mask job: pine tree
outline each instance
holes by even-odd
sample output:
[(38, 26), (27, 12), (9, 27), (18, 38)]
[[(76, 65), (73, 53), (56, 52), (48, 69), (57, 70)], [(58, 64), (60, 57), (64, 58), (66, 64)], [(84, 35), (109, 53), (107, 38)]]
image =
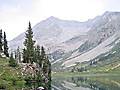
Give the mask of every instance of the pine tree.
[(48, 90), (51, 90), (51, 64), (47, 56), (47, 60), (48, 70), (47, 74), (48, 72), (48, 84), (47, 82), (48, 86)]
[(49, 60), (47, 55), (45, 53), (44, 47), (42, 47), (41, 50), (41, 58), (43, 66), (42, 68), (44, 77), (45, 77), (44, 81), (46, 89), (49, 90), (51, 90), (51, 64)]
[(11, 53), (9, 62), (9, 66), (14, 67), (18, 66), (17, 65), (16, 61), (13, 56), (13, 53)]
[(34, 62), (37, 63), (38, 63), (39, 56), (38, 58), (39, 55), (40, 57), (40, 50), (37, 49), (37, 45), (34, 50)]
[(33, 39), (33, 34), (31, 26), (31, 23), (29, 21), (29, 26), (27, 31), (26, 32), (26, 38), (24, 42), (25, 50), (24, 48), (23, 54), (27, 54), (25, 56), (27, 57), (23, 60), (26, 60), (23, 62), (29, 63), (33, 63), (34, 57), (34, 47), (35, 41)]
[[(40, 52), (40, 46), (38, 44), (35, 49), (35, 55), (36, 63), (38, 64), (38, 68), (39, 70), (37, 74), (37, 80), (40, 82), (38, 84), (43, 86), (44, 85), (43, 74), (43, 70), (42, 65), (43, 67), (43, 63), (42, 60), (43, 62), (43, 57), (44, 57), (43, 53), (45, 53), (43, 48)], [(41, 51), (42, 51), (42, 52), (41, 53)]]
[(42, 62), (43, 66), (42, 64), (43, 73), (46, 73), (47, 64), (46, 60), (46, 56), (45, 51), (43, 45), (41, 48), (41, 58)]
[(38, 45), (37, 45), (36, 49), (37, 61), (38, 65), (39, 63), (40, 69), (42, 67), (42, 63), (40, 50), (40, 46)]
[(16, 51), (16, 59), (19, 64), (21, 61), (21, 54), (19, 46)]
[(3, 39), (2, 32), (2, 28), (0, 31), (0, 53), (2, 53), (3, 49), (2, 48), (3, 44), (2, 39)]
[(17, 51), (14, 52), (15, 55), (14, 56), (15, 60), (17, 60)]
[(22, 54), (23, 58), (22, 56), (23, 60), (23, 63), (27, 63), (28, 61), (26, 50), (24, 47), (23, 52), (23, 56)]
[(4, 45), (3, 43), (4, 47), (4, 54), (7, 56), (5, 57), (9, 57), (8, 48), (6, 36), (6, 33), (4, 31)]
[(34, 54), (35, 52), (34, 57), (34, 62), (36, 62), (37, 63), (38, 71), (36, 74), (37, 75), (37, 79), (39, 83), (38, 84), (39, 86), (43, 86), (43, 82), (44, 84), (42, 76), (43, 75), (42, 72), (42, 62), (41, 57), (40, 53), (41, 55), (40, 50), (40, 46), (38, 44), (35, 49), (35, 50)]
[(43, 71), (44, 73), (48, 73), (50, 69), (51, 72), (51, 64), (49, 60), (47, 55), (46, 55), (44, 47), (42, 45), (41, 52), (41, 59), (43, 66), (42, 64)]

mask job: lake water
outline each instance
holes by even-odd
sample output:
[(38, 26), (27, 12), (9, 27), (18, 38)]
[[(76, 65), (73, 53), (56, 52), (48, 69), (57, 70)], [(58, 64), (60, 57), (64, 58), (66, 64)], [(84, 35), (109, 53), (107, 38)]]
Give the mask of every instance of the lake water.
[(118, 76), (114, 77), (116, 76), (112, 77), (113, 76), (109, 77), (105, 76), (107, 77), (102, 77), (98, 76), (100, 77), (79, 77), (63, 78), (57, 78), (53, 79), (52, 85), (53, 89), (51, 90), (120, 90), (120, 77)]
[[(108, 76), (110, 77), (106, 76), (93, 76), (89, 77), (72, 77), (66, 78), (58, 77), (54, 77), (52, 80), (52, 90), (120, 90), (120, 76)], [(11, 90), (36, 90), (37, 86), (38, 88), (38, 83), (33, 84), (24, 86), (18, 88), (17, 86), (13, 86), (15, 87), (14, 89), (10, 89)], [(6, 90), (6, 89), (0, 89), (1, 90)], [(7, 90), (10, 90), (8, 89)]]

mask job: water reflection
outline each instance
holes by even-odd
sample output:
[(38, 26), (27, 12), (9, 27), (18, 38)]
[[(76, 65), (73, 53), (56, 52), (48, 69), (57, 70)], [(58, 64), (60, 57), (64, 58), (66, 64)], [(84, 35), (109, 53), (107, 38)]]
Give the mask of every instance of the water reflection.
[[(52, 79), (52, 83), (51, 87), (52, 85), (52, 90), (120, 90), (120, 77), (106, 77), (108, 76), (104, 77), (101, 77), (97, 76), (99, 77), (95, 77), (91, 76), (93, 77), (78, 77), (64, 78), (60, 77), (54, 78)], [(1, 89), (4, 90), (37, 90), (37, 88), (41, 86), (40, 85), (39, 83), (30, 83), (32, 84), (28, 84), (21, 87), (14, 86), (14, 88), (10, 89)]]
[(71, 78), (57, 78), (53, 80), (53, 84), (54, 86), (52, 87), (56, 88), (52, 90), (120, 90), (120, 77), (73, 77)]

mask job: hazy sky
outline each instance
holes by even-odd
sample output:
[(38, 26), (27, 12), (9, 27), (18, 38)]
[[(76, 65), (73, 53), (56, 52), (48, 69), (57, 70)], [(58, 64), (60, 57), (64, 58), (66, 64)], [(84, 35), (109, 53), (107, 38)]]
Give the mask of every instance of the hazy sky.
[(2, 28), (7, 33), (8, 39), (9, 40), (13, 39), (15, 37), (26, 30), (28, 25), (29, 19), (31, 22), (33, 27), (36, 23), (37, 23), (51, 16), (57, 17), (61, 19), (70, 20), (85, 21), (89, 19), (94, 18), (95, 16), (103, 14), (106, 11), (120, 11), (120, 0), (0, 0), (0, 28)]

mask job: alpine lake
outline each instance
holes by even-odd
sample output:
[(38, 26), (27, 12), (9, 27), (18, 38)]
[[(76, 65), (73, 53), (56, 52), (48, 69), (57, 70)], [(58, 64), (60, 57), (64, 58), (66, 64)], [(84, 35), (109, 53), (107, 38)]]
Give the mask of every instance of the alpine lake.
[[(54, 76), (52, 77), (51, 90), (120, 90), (120, 75), (97, 75), (99, 74), (95, 75), (74, 75), (76, 76), (72, 75), (68, 75), (62, 74), (64, 75)], [(36, 88), (40, 87), (40, 84), (38, 83), (30, 83), (32, 84), (19, 86), (14, 86), (14, 89), (11, 90), (41, 90)], [(7, 90), (3, 88), (4, 89), (0, 89), (1, 90)]]
[[(64, 76), (58, 76), (52, 77), (52, 81), (51, 85), (52, 89), (50, 90), (120, 90), (120, 76), (118, 75), (84, 75), (86, 76), (82, 75), (72, 76), (68, 76), (62, 75)], [(36, 89), (40, 86), (39, 85), (38, 83), (30, 83), (32, 84), (21, 86), (23, 87), (15, 87), (15, 89), (13, 90), (42, 90), (40, 89)], [(5, 89), (0, 89), (0, 90), (4, 90)]]
[(60, 77), (53, 79), (52, 86), (54, 89), (52, 90), (120, 90), (120, 76), (87, 76), (85, 77), (81, 76), (83, 77), (79, 76), (75, 76), (77, 77), (62, 78), (58, 78)]

